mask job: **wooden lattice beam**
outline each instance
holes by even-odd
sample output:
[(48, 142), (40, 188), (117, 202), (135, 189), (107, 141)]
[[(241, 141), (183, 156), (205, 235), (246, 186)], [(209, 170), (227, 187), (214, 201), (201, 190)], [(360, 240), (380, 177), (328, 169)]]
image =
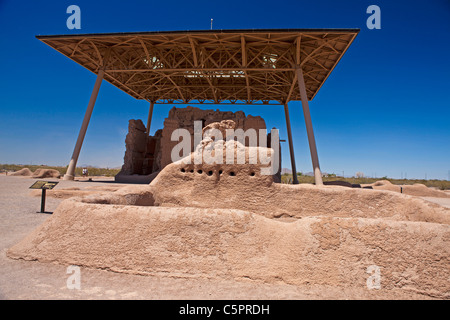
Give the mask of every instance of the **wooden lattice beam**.
[(310, 99), (314, 97), (356, 36), (359, 30), (355, 29), (334, 29), (322, 30), (309, 29), (275, 30), (240, 30), (161, 32), (51, 36), (37, 36), (40, 40), (93, 72), (97, 72), (104, 64), (105, 52), (110, 51), (110, 56), (107, 62), (105, 80), (109, 82), (136, 98), (160, 103), (164, 101), (172, 103), (266, 103), (270, 101), (281, 104), (294, 100), (301, 100), (298, 90), (295, 67), (300, 65), (303, 70), (306, 90)]

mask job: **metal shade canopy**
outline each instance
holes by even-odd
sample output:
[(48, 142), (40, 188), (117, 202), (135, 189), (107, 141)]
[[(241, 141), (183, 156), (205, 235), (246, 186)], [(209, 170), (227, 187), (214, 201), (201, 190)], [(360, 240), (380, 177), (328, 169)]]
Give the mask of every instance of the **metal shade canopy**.
[(301, 100), (296, 69), (302, 69), (308, 99), (312, 100), (354, 39), (360, 29), (258, 29), (256, 30), (219, 30), (122, 33), (38, 36), (38, 39), (96, 74), (103, 70), (105, 80), (137, 99), (143, 99), (155, 103), (185, 104), (192, 103), (281, 104)]
[(67, 172), (63, 179), (70, 180), (74, 179), (76, 165), (90, 119), (101, 84), (104, 79), (135, 98), (150, 101), (150, 106), (146, 131), (150, 133), (150, 128), (154, 104), (191, 104), (200, 103), (225, 104), (260, 104), (284, 105), (294, 183), (298, 183), (296, 172), (294, 150), (289, 116), (288, 101), (301, 101), (304, 115), (316, 185), (323, 184), (308, 102), (314, 98), (319, 90), (359, 32), (359, 29), (257, 29), (255, 30), (221, 30), (125, 33), (37, 36), (40, 40), (94, 73), (97, 77)]

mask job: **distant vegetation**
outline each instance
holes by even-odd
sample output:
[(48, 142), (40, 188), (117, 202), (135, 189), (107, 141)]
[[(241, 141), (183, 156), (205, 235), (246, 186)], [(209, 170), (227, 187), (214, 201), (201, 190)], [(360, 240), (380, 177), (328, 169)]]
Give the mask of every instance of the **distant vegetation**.
[[(62, 176), (66, 173), (67, 166), (63, 167), (57, 166), (33, 165), (22, 165), (4, 164), (0, 164), (0, 171), (4, 172), (5, 171), (17, 171), (24, 168), (28, 168), (34, 172), (38, 169), (55, 169), (60, 172)], [(114, 176), (121, 170), (119, 169), (100, 168), (92, 167), (87, 167), (89, 176), (105, 176), (109, 177)], [(77, 167), (75, 172), (76, 176), (82, 176), (82, 167)]]
[[(340, 177), (333, 174), (323, 177), (323, 181), (345, 181), (354, 184), (370, 184), (380, 180), (389, 180), (392, 184), (401, 185), (411, 185), (417, 183), (423, 184), (428, 187), (432, 187), (437, 188), (441, 190), (450, 190), (450, 181), (444, 180), (436, 180), (414, 179), (393, 179), (385, 177), (375, 178), (362, 177), (356, 178), (357, 177), (346, 178)], [(314, 177), (299, 174), (297, 175), (299, 183), (307, 183), (314, 184)], [(282, 183), (292, 183), (292, 174), (283, 174), (282, 177)]]

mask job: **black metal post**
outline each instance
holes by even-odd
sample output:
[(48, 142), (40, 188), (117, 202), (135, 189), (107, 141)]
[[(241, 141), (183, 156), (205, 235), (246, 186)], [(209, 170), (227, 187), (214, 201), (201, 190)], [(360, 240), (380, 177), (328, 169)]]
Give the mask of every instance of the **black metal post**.
[(41, 204), (41, 211), (39, 212), (44, 213), (45, 213), (45, 209), (46, 193), (46, 189), (44, 188), (42, 189)]

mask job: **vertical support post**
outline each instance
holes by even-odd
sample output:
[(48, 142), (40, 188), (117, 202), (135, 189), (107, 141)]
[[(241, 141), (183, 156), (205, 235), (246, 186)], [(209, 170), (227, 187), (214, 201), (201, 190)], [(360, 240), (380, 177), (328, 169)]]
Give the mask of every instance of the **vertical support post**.
[(45, 209), (46, 195), (46, 189), (44, 188), (42, 189), (41, 202), (41, 209), (40, 213), (45, 213)]
[(293, 144), (291, 128), (288, 104), (286, 103), (285, 102), (284, 107), (286, 122), (288, 137), (289, 146), (291, 163), (293, 178), (293, 184), (299, 184), (297, 174), (295, 160)]
[(153, 110), (154, 106), (154, 102), (152, 101), (151, 100), (150, 105), (148, 117), (146, 130), (147, 134), (148, 137), (150, 134), (150, 130), (152, 118)]
[(81, 148), (82, 146), (87, 129), (98, 94), (104, 75), (104, 70), (105, 69), (101, 68), (98, 73), (96, 81), (93, 89), (83, 121), (77, 140), (67, 171), (63, 179), (66, 180), (74, 180), (76, 166)]
[(323, 185), (322, 176), (319, 164), (319, 162), (313, 129), (312, 124), (309, 107), (308, 99), (305, 84), (303, 74), (301, 67), (298, 64), (296, 67), (296, 71), (299, 88), (305, 121), (310, 149), (311, 157), (312, 161), (315, 180), (315, 185)]

